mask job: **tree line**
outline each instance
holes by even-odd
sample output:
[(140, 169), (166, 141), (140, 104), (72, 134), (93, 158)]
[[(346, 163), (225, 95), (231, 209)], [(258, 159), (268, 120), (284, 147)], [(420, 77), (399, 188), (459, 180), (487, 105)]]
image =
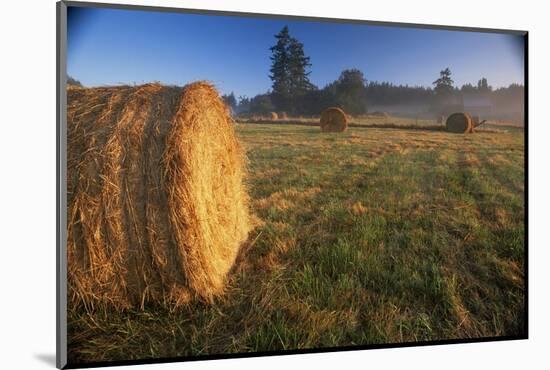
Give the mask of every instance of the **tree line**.
[(363, 72), (355, 68), (343, 70), (338, 78), (322, 88), (317, 87), (309, 80), (312, 64), (309, 57), (305, 55), (303, 44), (290, 34), (287, 25), (275, 36), (275, 43), (271, 48), (271, 64), (269, 76), (272, 82), (271, 89), (265, 93), (251, 97), (241, 96), (237, 98), (233, 92), (222, 97), (236, 114), (256, 114), (265, 115), (272, 111), (285, 112), (291, 115), (317, 115), (326, 107), (337, 106), (354, 115), (369, 113), (369, 106), (412, 104), (425, 106), (434, 113), (440, 112), (453, 102), (459, 101), (464, 94), (485, 94), (496, 104), (506, 104), (510, 99), (523, 98), (523, 86), (516, 84), (494, 90), (488, 83), (487, 79), (483, 77), (475, 85), (467, 84), (460, 87), (455, 86), (450, 69), (446, 68), (439, 72), (439, 76), (433, 83), (433, 87), (398, 85), (387, 82), (367, 81)]

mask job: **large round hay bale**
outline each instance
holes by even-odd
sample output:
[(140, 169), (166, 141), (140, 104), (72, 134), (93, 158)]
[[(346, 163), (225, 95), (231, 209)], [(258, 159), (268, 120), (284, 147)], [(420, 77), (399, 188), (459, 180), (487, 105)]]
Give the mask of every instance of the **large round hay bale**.
[(346, 114), (342, 109), (335, 107), (331, 107), (324, 110), (321, 115), (320, 120), (320, 126), (322, 132), (344, 132), (347, 128), (347, 118)]
[(273, 120), (278, 120), (279, 118), (278, 114), (275, 112), (270, 112), (270, 119)]
[(473, 121), (471, 117), (468, 113), (453, 113), (447, 118), (446, 125), (446, 131), (454, 133), (468, 133), (472, 132), (473, 128)]
[(176, 307), (196, 298), (207, 301), (223, 291), (225, 278), (235, 259), (241, 243), (246, 239), (250, 226), (246, 190), (243, 184), (244, 154), (237, 140), (228, 110), (213, 87), (203, 81), (180, 88), (151, 84), (134, 87), (118, 87), (68, 90), (68, 166), (67, 170), (68, 218), (68, 279), (69, 297), (74, 304), (83, 304), (89, 307), (105, 304), (119, 308), (140, 307), (150, 303)]

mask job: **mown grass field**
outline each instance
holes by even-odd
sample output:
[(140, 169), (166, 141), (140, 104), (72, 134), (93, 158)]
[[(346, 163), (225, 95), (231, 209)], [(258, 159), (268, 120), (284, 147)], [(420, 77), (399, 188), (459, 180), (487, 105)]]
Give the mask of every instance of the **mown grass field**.
[(522, 130), (464, 135), (433, 131), (355, 128), (341, 134), (322, 134), (316, 126), (239, 124), (238, 133), (248, 153), (251, 204), (258, 221), (230, 276), (226, 295), (211, 305), (195, 304), (176, 312), (150, 306), (145, 312), (69, 312), (69, 358), (71, 362), (103, 361), (258, 351), (517, 335), (524, 334), (524, 135)]

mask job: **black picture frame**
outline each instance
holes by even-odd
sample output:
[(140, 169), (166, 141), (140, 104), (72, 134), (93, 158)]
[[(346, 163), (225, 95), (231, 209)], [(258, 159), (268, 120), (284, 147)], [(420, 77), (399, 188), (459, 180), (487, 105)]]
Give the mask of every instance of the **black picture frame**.
[[(61, 369), (164, 363), (272, 356), (329, 352), (352, 351), (375, 349), (413, 347), (518, 340), (529, 339), (529, 258), (529, 224), (528, 220), (529, 180), (528, 172), (529, 168), (529, 99), (529, 67), (528, 58), (529, 32), (524, 30), (497, 29), (425, 24), (376, 21), (370, 20), (327, 18), (307, 16), (240, 12), (134, 5), (71, 1), (61, 1), (56, 4), (57, 20), (56, 109), (57, 117), (56, 138), (56, 200), (57, 204), (56, 223), (56, 282), (57, 286), (56, 333), (56, 366)], [(524, 332), (515, 336), (506, 336), (425, 341), (402, 343), (391, 343), (305, 349), (278, 350), (266, 352), (218, 354), (195, 356), (100, 362), (93, 362), (82, 364), (67, 363), (67, 260), (66, 256), (67, 194), (67, 176), (66, 172), (67, 160), (67, 95), (66, 91), (67, 77), (67, 7), (80, 7), (148, 11), (208, 15), (248, 17), (270, 19), (305, 20), (320, 22), (386, 26), (405, 28), (415, 28), (471, 32), (510, 34), (522, 36), (524, 40), (524, 99), (525, 105), (524, 116), (525, 178), (524, 205), (525, 209), (524, 266), (525, 285), (524, 298)]]

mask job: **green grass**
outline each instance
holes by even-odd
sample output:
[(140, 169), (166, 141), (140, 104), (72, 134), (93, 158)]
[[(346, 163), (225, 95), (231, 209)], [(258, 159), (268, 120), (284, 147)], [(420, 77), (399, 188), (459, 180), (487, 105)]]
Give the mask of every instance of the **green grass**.
[(151, 306), (144, 312), (69, 312), (69, 357), (72, 362), (102, 361), (288, 349), (513, 335), (523, 334), (524, 270), (524, 137), (522, 131), (461, 135), (430, 131), (354, 128), (343, 134), (321, 134), (318, 127), (244, 124), (238, 126), (238, 133), (248, 152), (250, 175), (248, 179), (253, 211), (262, 222), (253, 232), (229, 279), (227, 294), (211, 305), (194, 304), (177, 312)]

